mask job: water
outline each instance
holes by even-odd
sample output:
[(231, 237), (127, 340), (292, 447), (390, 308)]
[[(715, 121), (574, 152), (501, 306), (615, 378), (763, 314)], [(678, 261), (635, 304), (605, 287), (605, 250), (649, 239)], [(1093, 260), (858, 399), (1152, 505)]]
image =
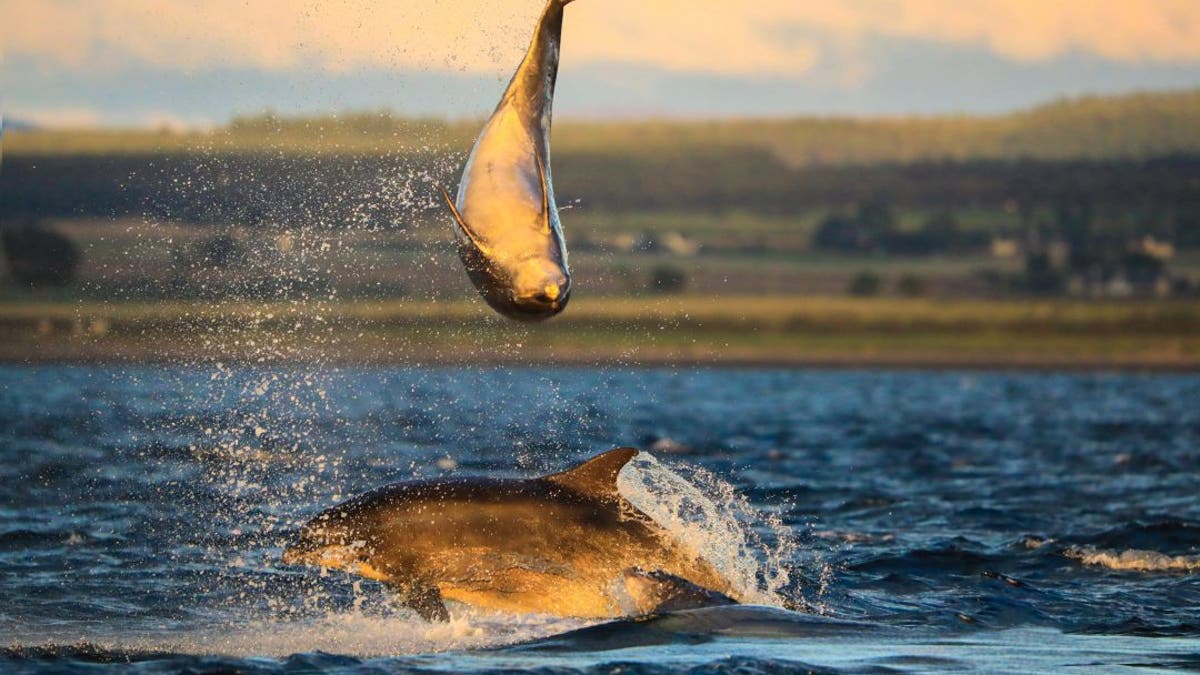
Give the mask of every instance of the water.
[[(4, 367), (0, 378), (0, 671), (32, 672), (136, 667), (140, 671), (462, 672), (536, 668), (544, 672), (794, 672), (845, 672), (1178, 670), (1200, 668), (1200, 376), (827, 372), (783, 370), (255, 369), (220, 367)], [(415, 619), (372, 581), (281, 564), (279, 553), (299, 522), (324, 506), (380, 484), (424, 475), (528, 476), (549, 472), (621, 443), (651, 449), (622, 475), (621, 490), (754, 591), (755, 606), (712, 608), (641, 621), (588, 622), (541, 616), (504, 616), (453, 606), (451, 623), (432, 626)]]

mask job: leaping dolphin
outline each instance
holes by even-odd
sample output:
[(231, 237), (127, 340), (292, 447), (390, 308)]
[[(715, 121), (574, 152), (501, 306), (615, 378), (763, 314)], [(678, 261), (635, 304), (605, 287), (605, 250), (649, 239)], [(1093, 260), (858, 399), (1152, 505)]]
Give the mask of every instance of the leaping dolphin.
[(728, 581), (709, 563), (670, 536), (668, 532), (618, 494), (615, 483), (621, 468), (639, 452), (631, 448), (616, 448), (564, 472), (527, 480), (470, 478), (411, 481), (381, 487), (321, 513), (304, 525), (298, 540), (284, 551), (283, 562), (340, 569), (383, 582), (399, 594), (402, 601), (428, 620), (447, 620), (443, 598), (485, 608), (522, 613), (533, 612), (585, 618), (611, 618), (693, 606), (736, 602), (737, 594)]
[(566, 250), (551, 180), (550, 153), (551, 112), (559, 59), (563, 9), (571, 0), (547, 0), (525, 56), (468, 157), (454, 202), (444, 188), (438, 186), (455, 219), (459, 253), (471, 280), (488, 304), (501, 314), (522, 321), (545, 320), (566, 308), (571, 284)]

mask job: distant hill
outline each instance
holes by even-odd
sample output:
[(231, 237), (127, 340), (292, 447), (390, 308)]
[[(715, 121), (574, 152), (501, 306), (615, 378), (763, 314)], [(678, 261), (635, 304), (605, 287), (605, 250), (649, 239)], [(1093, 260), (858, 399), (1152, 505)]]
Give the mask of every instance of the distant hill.
[(5, 131), (19, 131), (23, 132), (34, 131), (38, 128), (35, 124), (19, 119), (8, 117), (0, 117), (0, 124)]
[(1200, 90), (1064, 99), (1025, 111), (996, 116), (880, 117), (809, 117), (767, 120), (722, 120), (691, 122), (636, 122), (563, 125), (554, 138), (556, 150), (614, 151), (617, 147), (676, 152), (696, 145), (766, 149), (790, 166), (896, 163), (1008, 159), (1073, 160), (1136, 159), (1200, 154)]
[[(868, 117), (811, 117), (690, 121), (666, 120), (594, 122), (563, 120), (556, 124), (553, 139), (556, 156), (686, 157), (767, 152), (788, 167), (832, 165), (901, 164), (950, 160), (1136, 160), (1200, 154), (1200, 89), (1064, 99), (1024, 111), (994, 116)], [(269, 114), (241, 117), (216, 130), (179, 133), (163, 130), (35, 130), (11, 128), (4, 148), (9, 155), (113, 155), (169, 153), (201, 154), (256, 153), (372, 155), (465, 153), (478, 130), (479, 120), (452, 122), (436, 119), (407, 119), (384, 112), (359, 112), (321, 117), (281, 117)]]

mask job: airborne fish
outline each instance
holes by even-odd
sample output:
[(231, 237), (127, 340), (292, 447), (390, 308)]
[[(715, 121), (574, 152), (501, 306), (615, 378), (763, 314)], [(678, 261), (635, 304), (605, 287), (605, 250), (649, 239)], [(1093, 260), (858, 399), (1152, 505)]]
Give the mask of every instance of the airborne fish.
[(459, 253), (472, 282), (491, 307), (505, 316), (522, 321), (544, 320), (562, 311), (568, 301), (571, 281), (567, 263), (567, 254), (551, 180), (549, 140), (554, 89), (557, 75), (564, 6), (573, 0), (547, 0), (525, 56), (468, 157), (454, 202), (442, 186), (438, 186), (455, 219)]
[(605, 618), (735, 602), (736, 591), (716, 568), (687, 548), (616, 492), (616, 479), (622, 467), (639, 451), (619, 447), (564, 472), (527, 480), (470, 478), (412, 481), (381, 487), (312, 517), (283, 556), (284, 562), (340, 569), (382, 582), (427, 620), (449, 618), (442, 598), (499, 611), (544, 613), (587, 618)]

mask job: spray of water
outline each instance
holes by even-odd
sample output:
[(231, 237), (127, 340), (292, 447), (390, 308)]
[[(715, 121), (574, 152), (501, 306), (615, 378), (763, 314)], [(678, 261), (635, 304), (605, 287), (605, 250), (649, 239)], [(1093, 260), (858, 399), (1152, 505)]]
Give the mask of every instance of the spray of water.
[(233, 627), (228, 625), (155, 639), (124, 639), (107, 647), (120, 649), (190, 653), (217, 653), (232, 656), (286, 656), (291, 654), (321, 652), (371, 657), (423, 654), (485, 648), (517, 643), (582, 627), (583, 621), (540, 615), (511, 616), (471, 610), (453, 612), (450, 622), (431, 624), (420, 619), (400, 616), (378, 616), (362, 612), (342, 612), (304, 620), (283, 620), (276, 618), (251, 620)]
[[(344, 298), (387, 296), (386, 279), (398, 266), (384, 258), (375, 236), (386, 230), (409, 245), (404, 260), (412, 286), (444, 262), (434, 256), (450, 248), (410, 234), (434, 207), (432, 182), (448, 182), (463, 158), (424, 145), (409, 159), (397, 157), (385, 176), (349, 160), (344, 170), (365, 180), (322, 192), (308, 189), (331, 176), (319, 163), (292, 158), (281, 149), (274, 169), (262, 169), (215, 151), (198, 153), (190, 163), (161, 170), (178, 198), (167, 204), (149, 203), (127, 263), (110, 271), (94, 291), (97, 296), (131, 300), (182, 297), (207, 303), (184, 311), (182, 330), (170, 339), (190, 341), (197, 358), (175, 388), (185, 397), (175, 408), (188, 411), (149, 422), (159, 431), (183, 440), (198, 475), (189, 510), (206, 520), (178, 534), (175, 562), (199, 569), (193, 618), (211, 611), (214, 628), (147, 642), (145, 647), (242, 654), (282, 654), (315, 650), (369, 655), (438, 651), (516, 642), (577, 627), (581, 622), (550, 617), (502, 617), (457, 607), (449, 625), (431, 626), (399, 607), (379, 607), (382, 589), (353, 582), (297, 581), (276, 569), (279, 547), (305, 514), (300, 504), (327, 504), (342, 499), (344, 456), (337, 445), (367, 444), (349, 428), (336, 428), (340, 412), (325, 392), (341, 373), (334, 365), (345, 333), (333, 325)], [(669, 468), (645, 453), (621, 476), (620, 487), (629, 500), (725, 575), (747, 603), (796, 605), (792, 567), (799, 547), (781, 520), (754, 508), (730, 484), (698, 468)], [(243, 186), (231, 210), (213, 206), (213, 188), (233, 182)], [(255, 171), (285, 171), (292, 179), (283, 192), (267, 191)], [(172, 270), (168, 284), (140, 272), (147, 259)], [(531, 451), (517, 442), (517, 461), (529, 465)], [(257, 365), (283, 362), (293, 368), (262, 370)], [(206, 223), (206, 228), (181, 226), (190, 221)], [(176, 212), (179, 203), (200, 212)], [(513, 431), (528, 430), (526, 420)]]
[(796, 594), (791, 564), (797, 556), (799, 544), (779, 517), (756, 510), (732, 485), (707, 471), (696, 467), (669, 468), (649, 453), (642, 452), (619, 475), (618, 486), (622, 496), (665, 528), (680, 542), (711, 564), (728, 579), (744, 601), (749, 603), (791, 607), (803, 604)]

